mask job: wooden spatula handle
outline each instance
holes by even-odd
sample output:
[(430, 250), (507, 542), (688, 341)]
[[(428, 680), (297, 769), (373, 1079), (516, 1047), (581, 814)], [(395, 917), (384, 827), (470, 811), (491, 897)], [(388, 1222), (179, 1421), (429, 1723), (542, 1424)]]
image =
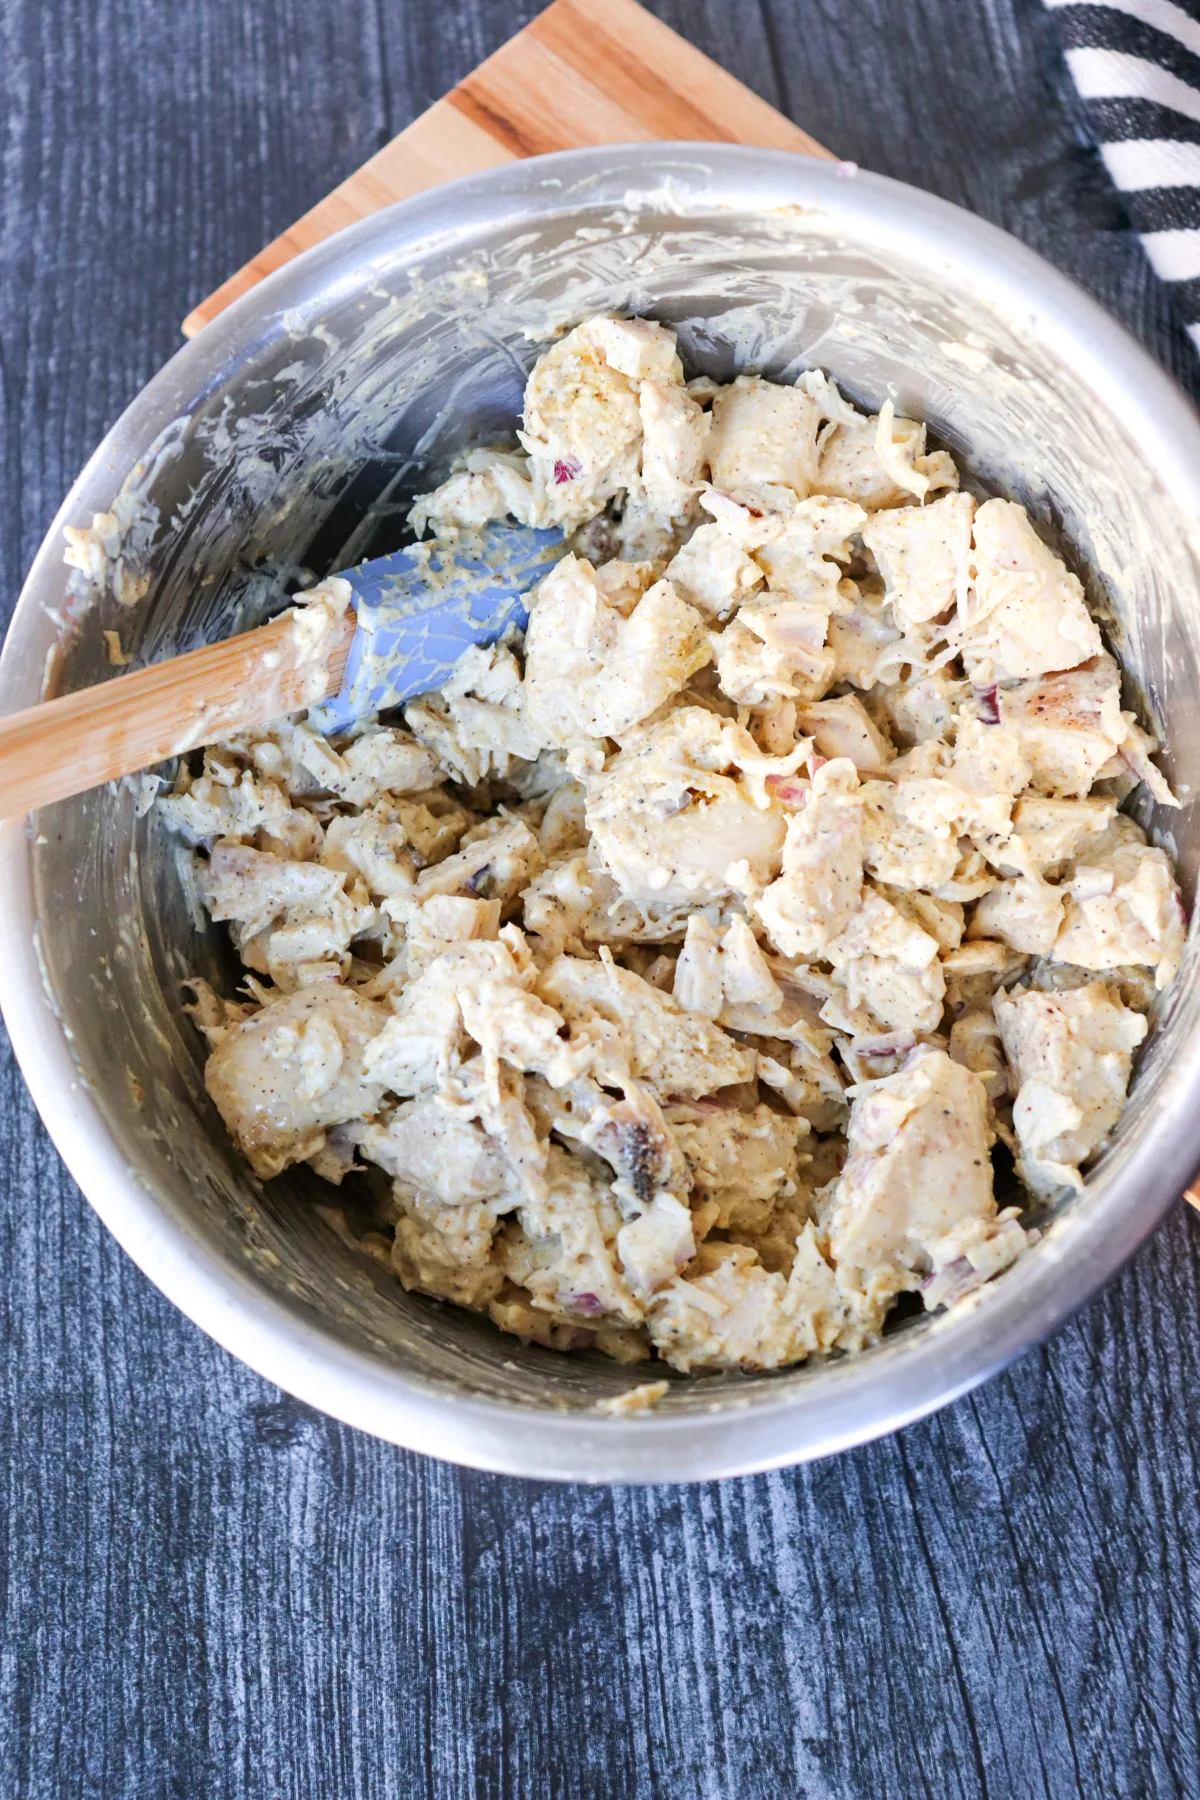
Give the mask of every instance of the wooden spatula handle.
[(290, 612), (260, 628), (0, 719), (0, 818), (20, 815), (316, 702), (340, 687), (355, 626), (352, 612), (337, 624), (336, 635), (322, 665), (327, 672), (319, 695), (312, 691), (314, 664)]

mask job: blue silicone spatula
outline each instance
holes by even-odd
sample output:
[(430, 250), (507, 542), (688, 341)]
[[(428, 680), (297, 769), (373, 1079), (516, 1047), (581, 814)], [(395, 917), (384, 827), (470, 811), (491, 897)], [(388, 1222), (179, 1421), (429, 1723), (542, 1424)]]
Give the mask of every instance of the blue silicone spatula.
[(494, 642), (509, 626), (526, 624), (525, 596), (563, 554), (561, 533), (495, 523), (479, 531), (417, 544), (342, 572), (352, 591), (351, 610), (340, 622), (303, 605), (254, 630), (0, 719), (0, 817), (14, 817), (306, 707), (322, 731), (339, 730), (442, 684), (467, 646)]
[(314, 721), (323, 732), (344, 729), (364, 715), (382, 712), (442, 684), (467, 646), (494, 642), (510, 624), (524, 628), (528, 618), (523, 599), (563, 554), (561, 532), (498, 523), (452, 540), (428, 540), (344, 572), (352, 588), (356, 622), (340, 690), (314, 713)]

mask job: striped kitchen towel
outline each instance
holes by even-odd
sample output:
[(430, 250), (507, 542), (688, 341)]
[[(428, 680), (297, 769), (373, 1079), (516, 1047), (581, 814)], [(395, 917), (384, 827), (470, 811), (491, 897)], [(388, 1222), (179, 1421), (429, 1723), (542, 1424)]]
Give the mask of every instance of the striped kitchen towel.
[(1192, 341), (1200, 349), (1200, 15), (1200, 0), (1190, 0), (1187, 7), (1171, 0), (1045, 0), (1057, 16), (1065, 55), (1090, 128), (1116, 186), (1120, 189), (1154, 270), (1169, 286)]

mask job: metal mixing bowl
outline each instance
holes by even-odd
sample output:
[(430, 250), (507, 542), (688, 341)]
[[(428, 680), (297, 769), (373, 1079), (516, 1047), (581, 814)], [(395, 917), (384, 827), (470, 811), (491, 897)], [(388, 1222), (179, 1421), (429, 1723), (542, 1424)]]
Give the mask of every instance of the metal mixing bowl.
[[(34, 703), (51, 677), (65, 690), (110, 676), (100, 631), (115, 627), (135, 657), (160, 657), (257, 621), (305, 568), (320, 575), (394, 542), (418, 466), (438, 474), (456, 446), (511, 430), (527, 370), (547, 329), (605, 307), (652, 314), (677, 325), (689, 368), (726, 376), (747, 365), (784, 378), (809, 363), (830, 369), (854, 397), (924, 417), (984, 487), (1019, 498), (1086, 575), (1145, 708), (1168, 727), (1167, 773), (1187, 795), (1200, 783), (1200, 613), (1197, 608), (1200, 429), (1188, 404), (1123, 330), (1061, 276), (994, 228), (908, 187), (813, 160), (726, 146), (660, 145), (568, 153), (493, 171), (397, 206), (350, 229), (274, 275), (183, 348), (126, 412), (78, 479), (33, 566), (0, 663), (0, 708)], [(202, 1085), (203, 1047), (183, 1010), (182, 980), (197, 971), (232, 987), (230, 952), (198, 916), (173, 846), (130, 782), (56, 807), (0, 833), (0, 999), (28, 1084), (63, 1157), (97, 1211), (148, 1276), (202, 1328), (275, 1383), (351, 1424), (421, 1451), (520, 1475), (595, 1480), (683, 1480), (756, 1470), (829, 1453), (896, 1427), (956, 1397), (1050, 1331), (1118, 1268), (1164, 1213), (1200, 1161), (1200, 1025), (1194, 937), (1116, 1135), (1079, 1198), (1066, 1202), (1022, 1263), (948, 1314), (907, 1319), (872, 1352), (771, 1376), (677, 1379), (653, 1416), (610, 1418), (597, 1407), (649, 1372), (523, 1346), (475, 1318), (411, 1294), (341, 1241), (314, 1205), (321, 1187), (305, 1170), (260, 1185), (233, 1151)], [(117, 504), (120, 550), (88, 592), (68, 590), (61, 531)], [(1199, 845), (1194, 807), (1153, 820), (1176, 850), (1190, 903)]]

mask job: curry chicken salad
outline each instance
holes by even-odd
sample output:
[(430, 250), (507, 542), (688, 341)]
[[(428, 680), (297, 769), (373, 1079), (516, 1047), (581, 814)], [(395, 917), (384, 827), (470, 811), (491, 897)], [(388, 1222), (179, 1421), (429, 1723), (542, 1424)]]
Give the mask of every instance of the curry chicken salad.
[[(409, 1288), (485, 1313), (503, 1330), (560, 1350), (593, 1347), (630, 1362), (655, 1353), (678, 1370), (769, 1369), (874, 1342), (899, 1295), (947, 1306), (1015, 1261), (1032, 1240), (1036, 1203), (1080, 1182), (1119, 1117), (1151, 1005), (1177, 972), (1185, 925), (1170, 859), (1118, 805), (1139, 784), (1174, 805), (1075, 576), (1039, 537), (1022, 506), (961, 491), (954, 461), (889, 404), (865, 417), (816, 369), (787, 386), (753, 376), (685, 381), (672, 331), (647, 321), (599, 316), (556, 340), (529, 375), (518, 450), (473, 450), (412, 512), (415, 529), (444, 539), (501, 518), (564, 530), (564, 556), (528, 598), (528, 631), (465, 653), (441, 690), (330, 739), (301, 715), (212, 748), (159, 805), (195, 848), (199, 892), (212, 919), (227, 923), (247, 976), (236, 1000), (194, 983), (194, 1015), (210, 1046), (206, 1084), (236, 1144), (262, 1179), (306, 1161), (331, 1185), (354, 1181), (356, 1238)], [(336, 607), (350, 591), (335, 579), (321, 590)]]

